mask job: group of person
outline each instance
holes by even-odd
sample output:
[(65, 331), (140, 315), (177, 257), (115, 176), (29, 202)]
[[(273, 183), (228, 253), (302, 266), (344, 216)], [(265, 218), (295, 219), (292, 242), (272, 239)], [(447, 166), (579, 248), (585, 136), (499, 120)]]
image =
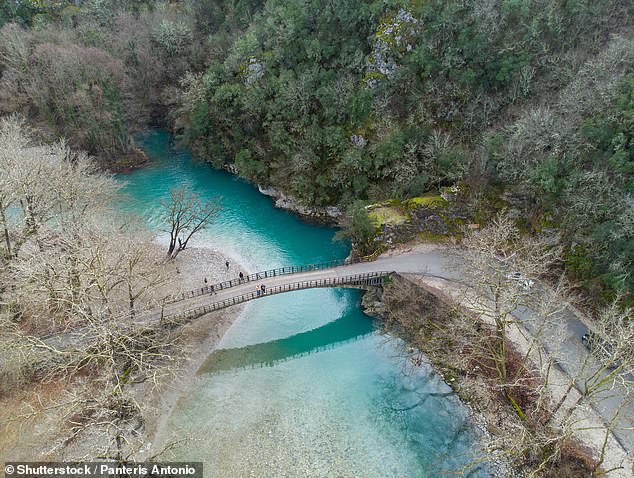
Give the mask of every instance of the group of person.
[[(266, 287), (264, 283), (256, 287), (256, 296), (264, 295), (266, 292)], [(207, 286), (208, 282), (207, 278), (205, 276), (204, 280), (205, 286), (209, 288), (210, 295), (216, 294), (216, 292), (213, 284)], [(243, 282), (245, 277), (243, 272), (239, 271), (239, 282)], [(230, 265), (228, 259), (225, 263), (227, 273), (229, 271)]]

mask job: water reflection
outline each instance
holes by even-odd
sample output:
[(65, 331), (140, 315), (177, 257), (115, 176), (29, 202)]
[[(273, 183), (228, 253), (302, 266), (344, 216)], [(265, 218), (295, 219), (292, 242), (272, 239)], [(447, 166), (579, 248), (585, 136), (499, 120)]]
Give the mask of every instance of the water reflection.
[(372, 318), (356, 315), (344, 315), (336, 320), (312, 330), (269, 342), (241, 347), (216, 350), (209, 357), (199, 370), (199, 374), (224, 372), (236, 369), (252, 368), (272, 366), (278, 363), (336, 347), (369, 334), (374, 330)]

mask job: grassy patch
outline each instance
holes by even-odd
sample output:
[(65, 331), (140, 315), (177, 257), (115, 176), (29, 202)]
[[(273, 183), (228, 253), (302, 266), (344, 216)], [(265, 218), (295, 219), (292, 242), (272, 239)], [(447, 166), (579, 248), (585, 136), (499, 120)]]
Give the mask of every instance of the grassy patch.
[(382, 206), (371, 210), (368, 215), (368, 216), (378, 229), (385, 224), (396, 225), (401, 224), (407, 221), (408, 217), (407, 215), (402, 213), (398, 208), (390, 206)]
[(406, 203), (409, 208), (420, 207), (422, 206), (434, 209), (442, 208), (448, 204), (448, 201), (443, 198), (439, 195), (435, 193), (427, 193), (421, 196), (409, 199)]
[(440, 243), (446, 242), (448, 240), (448, 236), (443, 234), (435, 234), (428, 231), (424, 231), (420, 233), (419, 232), (419, 237), (425, 241), (427, 242)]

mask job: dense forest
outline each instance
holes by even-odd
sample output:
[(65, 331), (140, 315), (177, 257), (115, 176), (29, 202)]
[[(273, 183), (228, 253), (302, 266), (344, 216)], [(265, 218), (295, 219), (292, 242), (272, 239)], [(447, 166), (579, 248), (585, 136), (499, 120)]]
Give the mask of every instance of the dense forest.
[(72, 145), (99, 157), (106, 168), (124, 168), (142, 160), (132, 141), (134, 133), (151, 125), (169, 126), (189, 149), (219, 167), (234, 166), (240, 175), (261, 184), (275, 186), (307, 205), (349, 205), (413, 197), (459, 183), (467, 190), (474, 222), (485, 222), (496, 210), (509, 205), (501, 198), (505, 192), (524, 199), (519, 223), (525, 232), (537, 235), (546, 229), (558, 231), (565, 249), (564, 263), (571, 276), (598, 300), (634, 291), (634, 175), (634, 4), (626, 0), (365, 0), (238, 0), (135, 1), (129, 0), (14, 0), (0, 5), (0, 112), (25, 112), (33, 123), (52, 137), (65, 136)]

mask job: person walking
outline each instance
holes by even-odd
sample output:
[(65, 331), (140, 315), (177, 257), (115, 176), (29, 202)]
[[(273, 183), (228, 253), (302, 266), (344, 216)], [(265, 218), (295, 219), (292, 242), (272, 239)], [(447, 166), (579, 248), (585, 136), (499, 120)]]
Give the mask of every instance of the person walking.
[(211, 285), (210, 286), (210, 295), (216, 294), (215, 289), (213, 284)]
[(264, 294), (266, 290), (266, 287), (263, 283), (260, 287), (262, 292), (262, 294)]
[(261, 288), (256, 286), (256, 296), (260, 296), (261, 290)]
[(240, 281), (243, 281), (244, 280), (244, 276), (242, 272), (239, 272), (239, 277)]
[(227, 272), (229, 269), (230, 264), (228, 260), (227, 259), (225, 263), (226, 269)]

